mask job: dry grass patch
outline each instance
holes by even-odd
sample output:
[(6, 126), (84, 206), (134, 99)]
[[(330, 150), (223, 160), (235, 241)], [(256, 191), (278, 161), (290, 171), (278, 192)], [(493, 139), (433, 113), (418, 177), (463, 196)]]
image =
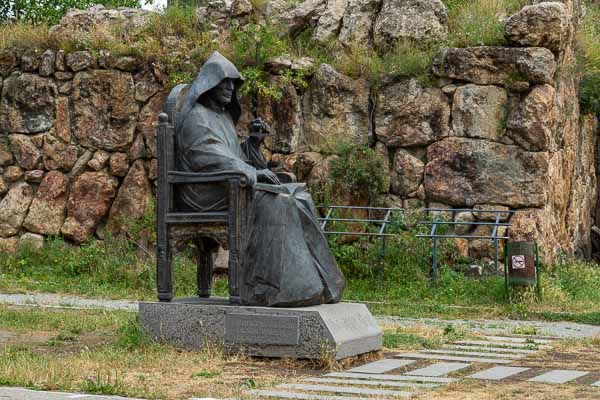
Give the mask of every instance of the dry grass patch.
[[(0, 385), (24, 386), (37, 389), (74, 391), (151, 398), (176, 399), (194, 397), (243, 397), (246, 389), (270, 387), (279, 383), (297, 380), (322, 373), (322, 366), (315, 362), (284, 359), (257, 359), (238, 354), (225, 354), (218, 345), (198, 352), (182, 351), (169, 346), (152, 342), (140, 332), (134, 314), (93, 310), (59, 310), (49, 309), (0, 307), (0, 342)], [(80, 329), (75, 329), (77, 321)], [(339, 364), (339, 368), (347, 366)]]
[(494, 382), (493, 383), (478, 381), (460, 381), (420, 395), (415, 398), (421, 400), (427, 399), (444, 400), (511, 400), (515, 399), (528, 400), (595, 400), (599, 398), (600, 394), (600, 389), (588, 386), (574, 385), (570, 384), (564, 385), (537, 384), (525, 382), (506, 383)]

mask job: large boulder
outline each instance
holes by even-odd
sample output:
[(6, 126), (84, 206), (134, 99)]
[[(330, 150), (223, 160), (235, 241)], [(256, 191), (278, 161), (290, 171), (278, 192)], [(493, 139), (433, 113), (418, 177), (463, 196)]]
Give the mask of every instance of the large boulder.
[(321, 13), (315, 30), (313, 36), (315, 40), (325, 43), (335, 38), (339, 31), (348, 2), (348, 0), (328, 0), (324, 9)]
[(377, 95), (375, 122), (377, 138), (388, 146), (395, 146), (402, 147), (427, 145), (439, 139), (449, 135), (450, 108), (446, 95), (438, 88), (425, 87), (415, 79), (410, 79), (384, 86)]
[(13, 160), (13, 156), (9, 146), (8, 144), (3, 141), (5, 140), (0, 139), (0, 167), (12, 164)]
[(146, 156), (157, 157), (156, 138), (156, 134), (158, 123), (158, 116), (160, 115), (168, 93), (165, 92), (154, 96), (143, 106), (139, 114), (136, 130), (137, 134), (142, 134), (145, 140), (146, 147), (150, 154)]
[(372, 36), (373, 26), (375, 22), (376, 15), (381, 6), (381, 0), (349, 0), (343, 19), (339, 35), (339, 41), (344, 45), (349, 46), (353, 44), (362, 45), (369, 45), (372, 40)]
[(369, 133), (369, 85), (365, 79), (352, 79), (338, 72), (327, 64), (322, 64), (316, 72), (303, 99), (304, 133), (301, 143), (307, 145), (326, 146), (330, 147), (340, 142), (353, 143), (366, 143)]
[(525, 81), (533, 83), (548, 83), (552, 82), (557, 66), (553, 53), (545, 48), (533, 47), (527, 48), (505, 47), (483, 47), (455, 48), (447, 48), (440, 51), (436, 56), (433, 63), (433, 72), (440, 77), (450, 78), (484, 85), (493, 84), (504, 85), (514, 80)]
[(418, 158), (414, 156), (404, 149), (398, 149), (394, 157), (394, 161), (392, 177), (391, 192), (405, 197), (417, 190), (423, 181), (423, 175), (425, 167), (424, 163)]
[(23, 224), (24, 227), (29, 231), (45, 235), (58, 235), (66, 216), (66, 207), (68, 194), (69, 180), (63, 173), (56, 171), (52, 171), (47, 173), (41, 183), (29, 208), (29, 212)]
[(33, 190), (31, 186), (21, 181), (20, 183), (14, 184), (5, 196), (0, 203), (0, 237), (7, 238), (15, 235), (19, 232), (28, 210), (33, 197)]
[(401, 39), (424, 40), (436, 40), (444, 38), (447, 34), (448, 10), (444, 3), (440, 0), (383, 0), (383, 4), (376, 20), (373, 33), (375, 45), (381, 49), (388, 49), (393, 46), (395, 42)]
[(115, 197), (118, 184), (118, 180), (102, 172), (86, 172), (77, 177), (71, 188), (67, 205), (67, 217), (61, 229), (61, 233), (67, 238), (77, 243), (83, 242), (87, 240), (91, 237), (100, 221), (107, 213), (112, 201)]
[(126, 150), (132, 144), (139, 110), (139, 106), (134, 97), (135, 92), (133, 79), (131, 74), (113, 70), (91, 70), (77, 73), (73, 81), (73, 92), (70, 99), (72, 107), (73, 133), (82, 146), (110, 151)]
[(19, 61), (16, 52), (12, 49), (8, 48), (4, 48), (0, 50), (0, 76), (5, 77), (9, 75), (18, 67)]
[(43, 159), (44, 167), (48, 170), (55, 170), (59, 169), (66, 172), (70, 171), (73, 167), (78, 159), (78, 148), (74, 145), (68, 145), (53, 136), (49, 134), (44, 137), (43, 154)]
[[(137, 29), (147, 23), (150, 17), (155, 12), (137, 8), (106, 8), (101, 5), (95, 5), (85, 10), (73, 9), (69, 10), (66, 15), (62, 17), (59, 24), (53, 27), (50, 32), (52, 37), (60, 41), (68, 38), (80, 36), (85, 33), (103, 32), (105, 34), (111, 34), (112, 32), (129, 33), (135, 33)], [(114, 29), (118, 26), (120, 29)]]
[[(267, 10), (267, 13), (281, 21), (283, 25), (287, 27), (289, 31), (293, 34), (303, 30), (310, 26), (315, 26), (319, 20), (320, 16), (324, 11), (327, 5), (326, 0), (308, 0), (300, 2), (296, 7), (289, 8), (290, 2), (283, 0), (278, 1), (271, 1), (267, 2), (267, 8), (272, 8), (271, 10)], [(275, 4), (275, 8), (271, 6)]]
[(545, 194), (547, 182), (545, 178), (548, 170), (548, 155), (544, 153), (525, 152), (517, 146), (506, 145), (489, 141), (452, 137), (435, 143), (428, 148), (428, 163), (425, 169), (425, 188), (428, 199), (460, 207), (489, 203), (504, 205), (517, 208), (542, 206), (546, 202)]
[(18, 165), (26, 170), (31, 170), (38, 169), (41, 163), (42, 157), (42, 153), (38, 147), (34, 143), (30, 136), (19, 134), (14, 134), (9, 136), (10, 146)]
[(454, 135), (494, 140), (498, 140), (502, 134), (508, 111), (508, 97), (505, 89), (495, 86), (480, 86), (472, 84), (468, 84), (458, 88), (454, 94), (452, 106), (452, 123)]
[(553, 51), (557, 51), (561, 50), (570, 38), (571, 16), (564, 2), (542, 2), (537, 4), (525, 6), (518, 12), (507, 19), (505, 26), (506, 38), (512, 43), (522, 46), (545, 47)]
[(96, 66), (96, 61), (94, 57), (91, 52), (87, 51), (75, 51), (75, 52), (67, 54), (65, 58), (65, 62), (67, 66), (70, 70), (74, 72), (78, 72), (87, 69), (87, 68)]
[(535, 151), (556, 150), (559, 139), (557, 130), (558, 114), (555, 97), (556, 92), (552, 86), (547, 84), (534, 87), (531, 91), (518, 105), (509, 115), (507, 125), (507, 135), (517, 144), (529, 151)]
[(71, 141), (70, 111), (69, 108), (69, 97), (58, 97), (56, 100), (56, 119), (54, 127), (56, 137), (61, 139), (63, 142), (68, 143)]
[(132, 165), (120, 188), (117, 196), (111, 208), (108, 221), (107, 228), (114, 233), (118, 233), (129, 228), (135, 222), (143, 217), (151, 201), (152, 195), (147, 173), (142, 160), (137, 160)]
[(259, 98), (257, 114), (261, 116), (271, 127), (273, 132), (267, 138), (265, 144), (268, 149), (274, 152), (283, 153), (289, 153), (297, 150), (302, 129), (302, 102), (293, 84), (284, 82), (280, 77), (273, 77), (273, 81), (283, 92), (281, 100), (275, 101)]
[(54, 124), (56, 110), (55, 103), (55, 98), (57, 94), (57, 87), (51, 79), (28, 73), (16, 73), (4, 80), (0, 105), (0, 128), (3, 133), (15, 133), (32, 134), (44, 132), (50, 129)]

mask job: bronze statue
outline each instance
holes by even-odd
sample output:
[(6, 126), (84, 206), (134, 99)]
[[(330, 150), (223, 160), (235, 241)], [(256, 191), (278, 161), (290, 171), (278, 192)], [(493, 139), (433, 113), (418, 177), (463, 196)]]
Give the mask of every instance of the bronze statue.
[[(243, 172), (254, 189), (254, 195), (250, 207), (245, 239), (241, 286), (241, 303), (248, 305), (293, 307), (339, 302), (346, 282), (335, 261), (317, 219), (317, 212), (305, 184), (293, 183), (281, 184), (276, 174), (260, 163), (251, 166), (247, 161), (237, 136), (235, 126), (242, 112), (238, 96), (243, 80), (235, 66), (216, 51), (204, 65), (185, 96), (180, 112), (175, 122), (177, 150), (176, 157), (178, 170), (185, 172), (213, 172), (233, 170)], [(211, 186), (187, 184), (178, 189), (176, 201), (179, 209), (207, 211), (224, 209), (227, 204), (227, 189), (217, 182)]]

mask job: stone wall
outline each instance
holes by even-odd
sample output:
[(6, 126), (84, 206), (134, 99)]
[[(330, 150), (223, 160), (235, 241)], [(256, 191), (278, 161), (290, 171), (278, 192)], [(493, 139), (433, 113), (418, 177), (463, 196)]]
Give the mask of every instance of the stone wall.
[[(438, 54), (433, 66), (437, 84), (425, 86), (415, 78), (387, 77), (375, 88), (365, 80), (348, 77), (326, 64), (315, 66), (306, 89), (284, 84), (281, 102), (258, 99), (256, 115), (250, 114), (250, 99), (244, 99), (246, 110), (240, 122), (241, 131), (254, 116), (262, 116), (275, 130), (266, 155), (311, 184), (326, 180), (332, 156), (320, 155), (319, 148), (342, 141), (371, 144), (389, 159), (386, 173), (391, 177), (390, 191), (380, 199), (380, 204), (404, 207), (443, 207), (511, 209), (511, 238), (539, 240), (545, 262), (551, 262), (559, 252), (589, 257), (591, 224), (596, 205), (596, 179), (594, 165), (597, 126), (595, 118), (580, 116), (577, 97), (578, 79), (572, 68), (574, 64), (574, 33), (581, 9), (577, 0), (529, 5), (506, 21), (506, 33), (511, 47), (448, 48)], [(78, 244), (94, 236), (102, 238), (106, 229), (116, 231), (144, 214), (156, 189), (156, 121), (166, 95), (164, 74), (152, 64), (143, 64), (130, 57), (114, 57), (107, 53), (20, 52), (0, 50), (0, 169), (0, 248), (13, 249), (20, 240), (40, 239), (37, 235), (60, 235)], [(342, 41), (358, 38), (379, 47), (400, 37), (441, 36), (446, 35), (447, 11), (437, 0), (335, 2), (329, 1), (304, 2), (294, 9), (274, 10), (292, 29), (302, 24), (313, 24), (315, 36)], [(306, 69), (312, 61), (279, 59), (268, 64), (272, 79), (278, 81), (284, 68)], [(242, 19), (247, 11), (243, 1), (236, 1), (225, 10), (200, 10), (222, 22), (232, 15)], [(461, 244), (461, 251), (477, 256), (489, 256), (488, 243)], [(380, 17), (382, 7), (389, 11), (386, 15), (404, 14), (395, 19)], [(468, 212), (453, 216), (460, 220), (477, 218)]]

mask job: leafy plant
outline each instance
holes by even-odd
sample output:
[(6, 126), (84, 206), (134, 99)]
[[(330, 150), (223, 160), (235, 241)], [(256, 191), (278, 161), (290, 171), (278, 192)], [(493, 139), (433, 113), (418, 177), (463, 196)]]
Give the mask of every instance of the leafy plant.
[(330, 193), (341, 192), (351, 193), (355, 197), (362, 197), (370, 202), (375, 200), (381, 194), (385, 192), (389, 183), (389, 178), (386, 172), (384, 157), (375, 150), (364, 145), (342, 143), (338, 147), (336, 152), (340, 156), (332, 160), (331, 165), (331, 180), (328, 184)]
[(104, 372), (97, 370), (95, 375), (88, 376), (81, 386), (84, 391), (90, 393), (106, 395), (114, 395), (122, 393), (124, 390), (123, 384), (119, 377), (115, 372), (114, 376), (111, 372)]

